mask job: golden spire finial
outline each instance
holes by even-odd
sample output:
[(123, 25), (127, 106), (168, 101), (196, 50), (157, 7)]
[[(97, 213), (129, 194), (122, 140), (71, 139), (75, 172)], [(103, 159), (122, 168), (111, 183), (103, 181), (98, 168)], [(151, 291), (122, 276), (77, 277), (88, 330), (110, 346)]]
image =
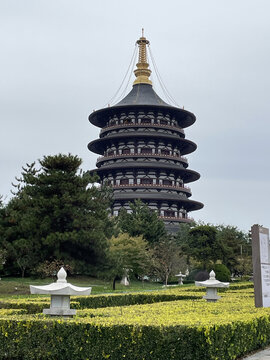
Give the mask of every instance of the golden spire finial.
[(148, 69), (149, 65), (147, 62), (147, 55), (146, 46), (150, 43), (144, 36), (144, 30), (142, 27), (142, 35), (138, 41), (137, 39), (137, 43), (139, 46), (139, 54), (138, 63), (136, 64), (137, 68), (137, 69), (134, 70), (135, 77), (136, 75), (136, 79), (132, 85), (144, 83), (142, 84), (148, 84), (152, 85), (152, 83), (149, 79), (150, 74), (151, 76), (151, 71), (152, 70)]

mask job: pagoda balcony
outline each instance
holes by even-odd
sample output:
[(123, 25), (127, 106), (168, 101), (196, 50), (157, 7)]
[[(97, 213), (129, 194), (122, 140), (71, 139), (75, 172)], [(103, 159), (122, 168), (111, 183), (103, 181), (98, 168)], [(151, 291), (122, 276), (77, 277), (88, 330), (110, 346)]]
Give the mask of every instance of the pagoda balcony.
[(194, 222), (194, 219), (193, 218), (185, 217), (187, 218), (181, 217), (174, 217), (162, 216), (158, 216), (159, 218), (160, 219), (164, 221), (169, 221), (182, 222), (189, 223)]
[(148, 188), (167, 189), (181, 191), (185, 192), (191, 195), (191, 190), (189, 187), (183, 186), (172, 185), (154, 184), (120, 184), (116, 185), (109, 185), (114, 189), (133, 188)]
[(140, 153), (133, 153), (135, 154), (129, 153), (131, 154), (117, 154), (102, 156), (98, 157), (97, 162), (97, 164), (104, 161), (112, 159), (122, 158), (126, 158), (127, 157), (132, 158), (137, 157), (135, 158), (144, 157), (160, 158), (167, 159), (176, 160), (184, 163), (187, 165), (188, 165), (188, 161), (186, 157), (184, 157), (177, 155), (169, 155), (157, 153), (153, 154), (148, 153), (150, 154), (144, 153), (146, 154)]
[(122, 123), (124, 124), (116, 125), (109, 125), (101, 129), (100, 134), (101, 135), (105, 133), (106, 132), (113, 130), (122, 129), (127, 127), (131, 127), (140, 128), (147, 127), (159, 129), (166, 129), (179, 132), (180, 133), (184, 135), (185, 134), (183, 129), (177, 126), (170, 125), (166, 124), (160, 124), (142, 123)]

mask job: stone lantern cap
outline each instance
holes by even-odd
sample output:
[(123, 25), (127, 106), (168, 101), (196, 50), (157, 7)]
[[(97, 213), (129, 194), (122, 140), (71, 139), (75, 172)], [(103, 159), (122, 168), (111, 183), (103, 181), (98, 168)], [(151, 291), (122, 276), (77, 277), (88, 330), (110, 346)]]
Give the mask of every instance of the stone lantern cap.
[(30, 290), (31, 294), (62, 295), (90, 295), (92, 288), (90, 287), (78, 287), (66, 282), (67, 273), (62, 266), (61, 268), (57, 274), (57, 278), (58, 278), (57, 282), (42, 286), (36, 286), (30, 285)]
[(210, 275), (209, 279), (201, 282), (197, 281), (195, 283), (196, 286), (200, 286), (216, 288), (224, 288), (229, 286), (229, 283), (221, 282), (217, 280), (216, 280), (215, 276), (215, 272), (212, 270), (209, 275)]
[(187, 275), (181, 273), (181, 270), (180, 273), (175, 275), (177, 277), (186, 277)]

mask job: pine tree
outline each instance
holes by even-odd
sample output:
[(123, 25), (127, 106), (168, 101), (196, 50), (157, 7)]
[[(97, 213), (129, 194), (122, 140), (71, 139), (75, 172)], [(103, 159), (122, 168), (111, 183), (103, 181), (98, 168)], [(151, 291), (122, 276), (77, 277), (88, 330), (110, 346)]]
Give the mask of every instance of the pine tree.
[(99, 189), (93, 185), (97, 179), (93, 178), (87, 173), (79, 170), (82, 160), (76, 156), (59, 154), (55, 156), (45, 156), (39, 161), (40, 169), (36, 168), (34, 163), (23, 168), (22, 177), (18, 179), (17, 191), (14, 197), (6, 207), (4, 241), (10, 255), (10, 260), (14, 260), (21, 269), (22, 274), (26, 269), (34, 270), (43, 261), (62, 260), (66, 263), (71, 263), (76, 272), (87, 272), (92, 271), (102, 263), (107, 245), (107, 236), (111, 235), (111, 223), (108, 217), (108, 212), (110, 197), (105, 189)]
[(217, 230), (215, 226), (207, 225), (198, 225), (190, 229), (188, 241), (182, 246), (183, 250), (186, 255), (191, 257), (200, 263), (205, 271), (211, 262), (215, 263), (219, 259), (221, 259), (222, 253), (222, 246), (217, 238)]
[(158, 217), (156, 213), (140, 200), (136, 200), (134, 203), (130, 203), (131, 213), (129, 213), (124, 209), (121, 210), (120, 214), (117, 219), (119, 228), (121, 232), (127, 233), (131, 236), (138, 236), (142, 235), (147, 242), (151, 243), (149, 244), (158, 242), (160, 239), (166, 235), (166, 232), (164, 224)]

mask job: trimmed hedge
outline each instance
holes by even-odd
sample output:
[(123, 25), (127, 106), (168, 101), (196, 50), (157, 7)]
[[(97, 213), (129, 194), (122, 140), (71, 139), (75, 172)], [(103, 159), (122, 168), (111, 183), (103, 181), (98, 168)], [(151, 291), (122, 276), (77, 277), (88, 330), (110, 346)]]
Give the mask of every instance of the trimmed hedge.
[(192, 300), (199, 299), (202, 297), (191, 292), (187, 293), (184, 293), (178, 290), (171, 290), (167, 292), (165, 291), (157, 292), (120, 294), (103, 295), (99, 295), (80, 297), (74, 297), (80, 304), (80, 309), (89, 308), (98, 308), (120, 306), (124, 306), (142, 304), (150, 304), (160, 302), (180, 300)]
[(69, 321), (37, 319), (32, 317), (28, 319), (20, 319), (0, 320), (0, 359), (17, 360), (21, 359), (34, 360), (56, 360), (88, 360), (117, 360), (121, 359), (132, 360), (231, 360), (268, 344), (269, 340), (270, 323), (269, 318), (264, 316), (250, 322), (244, 322), (230, 323), (219, 326), (201, 327), (192, 327), (179, 325), (166, 327), (121, 325), (109, 326), (98, 326), (86, 321)]
[[(202, 299), (194, 301), (189, 300), (164, 302), (152, 304), (78, 310), (78, 316), (72, 319), (50, 318), (40, 315), (19, 315), (20, 310), (0, 309), (0, 359), (17, 360), (25, 359), (30, 360), (83, 360), (121, 360), (233, 360), (250, 352), (270, 344), (270, 308), (255, 308), (251, 286), (247, 289), (237, 286), (238, 290), (226, 291), (218, 303), (208, 303)], [(164, 290), (164, 294), (173, 295), (177, 290)], [(36, 299), (32, 302), (40, 302), (43, 307), (46, 299)], [(185, 290), (186, 295), (190, 296), (194, 294)]]
[[(51, 307), (50, 306), (50, 301), (48, 298), (42, 299), (33, 299), (29, 298), (23, 299), (0, 299), (0, 310), (3, 309), (23, 309), (29, 314), (31, 314), (42, 313), (43, 309)], [(79, 302), (73, 301), (71, 301), (71, 308), (79, 309), (81, 307), (80, 306)]]
[[(71, 308), (79, 309), (90, 308), (97, 308), (143, 304), (150, 304), (160, 302), (182, 300), (192, 300), (201, 299), (202, 295), (201, 294), (205, 292), (205, 288), (201, 287), (189, 286), (191, 287), (177, 287), (160, 291), (144, 292), (130, 293), (118, 294), (120, 293), (113, 294), (95, 295), (80, 297), (72, 297)], [(37, 298), (30, 296), (29, 297), (20, 299), (0, 298), (0, 308), (26, 309), (29, 314), (40, 313), (44, 308), (48, 308), (50, 305), (50, 301), (48, 297), (39, 297)], [(220, 288), (218, 292), (224, 292), (236, 290), (238, 291), (246, 289), (253, 289), (253, 283), (241, 283), (239, 284), (233, 284), (227, 289)]]
[[(72, 297), (71, 308), (79, 309), (90, 308), (99, 308), (119, 306), (124, 306), (140, 304), (150, 304), (158, 302), (193, 299), (199, 299), (202, 297), (191, 292), (187, 293), (183, 293), (175, 291), (165, 292), (145, 293), (114, 294), (106, 295), (98, 295), (79, 297)], [(30, 297), (23, 299), (0, 299), (0, 309), (26, 309), (29, 314), (40, 313), (45, 308), (50, 308), (50, 302), (49, 298), (38, 299), (40, 298), (33, 299)]]

